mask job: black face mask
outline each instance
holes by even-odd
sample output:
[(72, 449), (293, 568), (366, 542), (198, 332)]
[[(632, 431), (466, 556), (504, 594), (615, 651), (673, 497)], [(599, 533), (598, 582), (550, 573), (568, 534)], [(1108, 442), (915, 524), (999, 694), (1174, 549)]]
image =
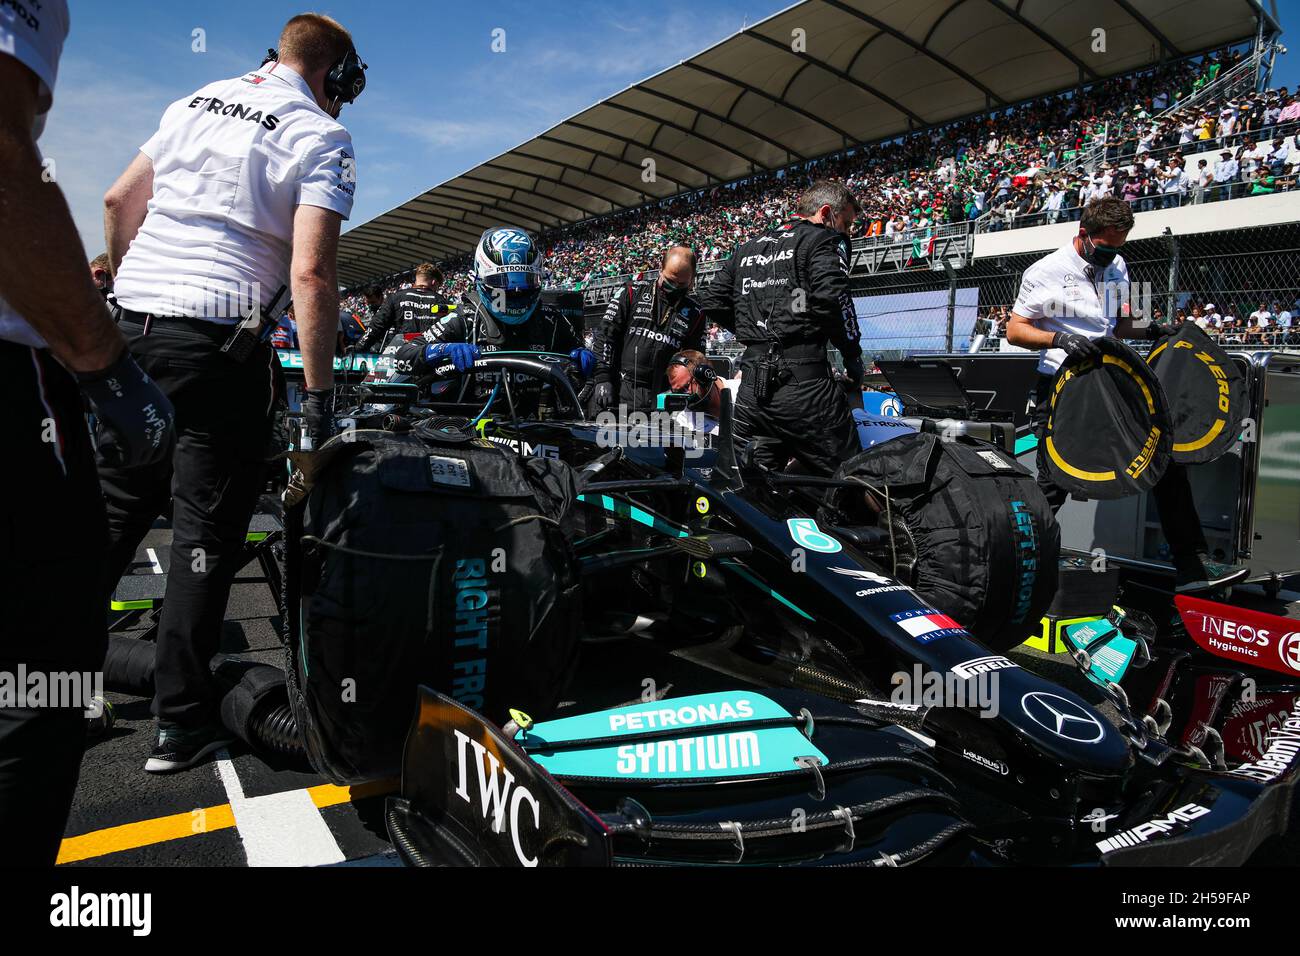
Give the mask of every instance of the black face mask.
[(667, 301), (673, 304), (678, 303), (684, 299), (689, 291), (689, 287), (677, 284), (671, 281), (661, 277), (659, 284), (661, 292)]
[(1120, 251), (1120, 247), (1108, 246), (1096, 243), (1085, 233), (1082, 237), (1083, 249), (1082, 258), (1090, 264), (1103, 270), (1112, 263)]

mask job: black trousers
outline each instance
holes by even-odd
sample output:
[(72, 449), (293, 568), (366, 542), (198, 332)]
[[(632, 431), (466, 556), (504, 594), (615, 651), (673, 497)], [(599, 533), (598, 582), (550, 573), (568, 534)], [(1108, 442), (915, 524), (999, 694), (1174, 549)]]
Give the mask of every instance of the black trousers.
[[(1162, 477), (1152, 490), (1155, 498), (1164, 535), (1174, 558), (1185, 557), (1208, 550), (1191, 489), (1186, 466), (1171, 461)], [(1050, 480), (1046, 465), (1046, 450), (1043, 438), (1047, 420), (1049, 416), (1051, 388), (1055, 376), (1039, 374), (1035, 388), (1035, 404), (1032, 419), (1032, 427), (1039, 440), (1037, 451), (1037, 484), (1046, 497), (1054, 513), (1059, 511), (1069, 494)]]
[[(45, 351), (0, 341), (0, 399), (6, 412), (6, 455), (0, 474), (0, 605), (6, 620), (0, 631), (0, 671), (16, 676), (19, 665), (31, 672), (100, 671), (106, 646), (105, 609), (98, 584), (106, 553), (105, 516), (80, 394), (72, 377)], [(32, 708), (0, 705), (0, 866), (48, 866), (54, 863), (76, 787), (85, 741), (84, 708)]]
[(798, 460), (811, 475), (831, 475), (840, 464), (861, 450), (847, 398), (840, 384), (827, 374), (787, 382), (778, 386), (767, 402), (759, 404), (754, 392), (755, 373), (753, 363), (745, 361), (734, 413), (735, 437), (753, 444), (753, 460), (769, 469), (784, 471), (791, 459)]
[(629, 379), (623, 379), (620, 384), (615, 409), (619, 405), (626, 405), (628, 412), (643, 412), (648, 413), (657, 409), (658, 395), (662, 392), (668, 390), (666, 383), (662, 389), (634, 386)]
[(153, 711), (160, 720), (190, 726), (217, 719), (220, 697), (210, 672), (210, 661), (219, 649), (221, 629), (231, 584), (238, 571), (246, 533), (264, 481), (272, 423), (271, 413), (274, 352), (261, 345), (247, 363), (236, 363), (218, 351), (232, 329), (199, 320), (154, 318), (148, 336), (130, 313), (119, 324), (138, 363), (172, 401), (176, 412), (177, 445), (170, 461), (143, 468), (114, 468), (100, 461), (100, 478), (107, 509), (110, 542), (105, 587), (111, 593), (155, 519), (171, 506), (173, 537), (164, 603), (159, 619)]

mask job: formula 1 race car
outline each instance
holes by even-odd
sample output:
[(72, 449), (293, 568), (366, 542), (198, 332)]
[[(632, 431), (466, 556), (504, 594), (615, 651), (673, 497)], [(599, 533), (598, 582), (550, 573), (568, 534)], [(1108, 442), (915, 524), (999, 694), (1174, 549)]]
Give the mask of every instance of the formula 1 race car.
[[(675, 397), (665, 397), (662, 417), (587, 418), (563, 357), (521, 353), (480, 358), (475, 371), (542, 380), (551, 399), (534, 421), (419, 402), (415, 383), (365, 385), (347, 419), (361, 426), (315, 458), (304, 526), (288, 518), (290, 691), (317, 770), (349, 783), (346, 747), (328, 738), (357, 714), (329, 715), (329, 680), (360, 668), (358, 644), (384, 659), (392, 700), (421, 686), (417, 711), (400, 704), (378, 749), (402, 769), (402, 792), (388, 807), (390, 837), (410, 864), (780, 863), (785, 864), (1238, 864), (1287, 826), (1300, 762), (1300, 683), (1260, 668), (1216, 666), (1190, 639), (1167, 596), (1163, 616), (1121, 606), (1111, 594), (1063, 614), (1055, 524), (1027, 473), (1002, 446), (924, 421), (868, 448), (831, 478), (764, 470), (733, 442), (729, 396), (711, 442), (672, 428)], [(489, 646), (487, 620), (515, 611), (526, 594), (537, 610), (515, 642), (558, 641), (546, 618), (580, 605), (584, 647), (604, 645), (650, 646), (704, 675), (699, 693), (677, 698), (657, 690), (584, 714), (582, 693), (566, 695), (573, 647), (527, 659), (546, 674), (546, 694), (487, 659), (431, 660), (428, 641)], [(474, 560), (441, 516), (398, 542), (412, 514), (473, 513), (495, 495), (526, 506), (479, 523), (487, 535), (535, 521), (549, 529), (531, 545), (529, 568), (500, 567), (503, 608), (490, 605), (492, 548)], [(1062, 623), (1072, 654), (1045, 658), (1020, 646), (1048, 619)], [(399, 500), (404, 521), (383, 525), (387, 551), (376, 555), (363, 525)], [(389, 563), (367, 579), (364, 616), (344, 608), (366, 556)], [(595, 681), (613, 681), (620, 655), (603, 654)], [(495, 674), (521, 697), (490, 699)], [(392, 658), (385, 650), (421, 644), (423, 656)], [(542, 564), (557, 569), (542, 583), (521, 577)], [(404, 719), (411, 728), (402, 749), (393, 729)], [(436, 557), (419, 535), (442, 534)], [(295, 536), (316, 546), (295, 558)], [(528, 715), (533, 700), (548, 719)]]

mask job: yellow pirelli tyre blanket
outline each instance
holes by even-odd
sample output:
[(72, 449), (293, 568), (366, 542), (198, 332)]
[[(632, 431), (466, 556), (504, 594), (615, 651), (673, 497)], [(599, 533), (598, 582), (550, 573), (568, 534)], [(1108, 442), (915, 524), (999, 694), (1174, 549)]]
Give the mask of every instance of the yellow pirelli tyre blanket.
[(1050, 397), (1050, 413), (1043, 437), (1046, 466), (1053, 482), (1070, 493), (1081, 498), (1110, 500), (1147, 492), (1160, 480), (1169, 463), (1173, 437), (1167, 400), (1156, 374), (1137, 353), (1118, 339), (1104, 338), (1096, 342), (1102, 353), (1101, 360), (1068, 360), (1056, 375)]
[(1173, 435), (1172, 454), (1174, 462), (1188, 465), (1209, 462), (1225, 454), (1238, 440), (1248, 404), (1245, 378), (1234, 361), (1196, 324), (1187, 321), (1176, 335), (1165, 339), (1150, 353), (1147, 360), (1160, 382), (1169, 403)]

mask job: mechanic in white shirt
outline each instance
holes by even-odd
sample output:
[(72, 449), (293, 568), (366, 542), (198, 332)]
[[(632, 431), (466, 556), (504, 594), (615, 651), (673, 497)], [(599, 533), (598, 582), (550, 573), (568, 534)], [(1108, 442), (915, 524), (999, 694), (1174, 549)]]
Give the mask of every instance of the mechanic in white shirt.
[[(36, 144), (52, 105), (59, 60), (70, 25), (66, 0), (46, 0), (39, 4), (0, 4), (0, 235), (5, 237), (0, 262), (0, 400), (5, 414), (4, 492), (0, 497), (0, 604), (8, 619), (0, 629), (0, 673), (42, 680), (47, 687), (66, 686), (68, 677), (102, 671), (107, 639), (104, 597), (100, 584), (106, 553), (106, 523), (82, 401), (88, 400), (97, 420), (102, 442), (126, 463), (144, 466), (169, 454), (174, 440), (171, 404), (131, 358), (86, 265), (87, 258), (61, 189), (48, 175)], [(34, 707), (8, 693), (0, 696), (0, 864), (19, 868), (54, 866), (75, 790), (86, 741), (86, 718), (94, 715), (88, 680), (81, 700)]]
[(693, 350), (684, 350), (677, 353), (670, 359), (667, 369), (667, 377), (670, 391), (691, 395), (691, 407), (678, 413), (674, 418), (676, 424), (686, 430), (710, 436), (718, 433), (721, 408), (721, 393), (724, 389), (731, 394), (733, 408), (742, 378), (738, 373), (733, 379), (721, 379), (704, 353)]
[(158, 741), (144, 768), (153, 773), (188, 768), (232, 739), (219, 718), (220, 693), (208, 663), (218, 648), (224, 608), (261, 488), (272, 426), (274, 352), (267, 341), (254, 339), (246, 358), (224, 350), (245, 312), (275, 309), (271, 327), (285, 302), (273, 303), (277, 289), (290, 288), (306, 380), (304, 419), (315, 448), (333, 433), (332, 386), (338, 323), (337, 244), (341, 223), (350, 216), (356, 185), (356, 165), (350, 135), (337, 119), (344, 104), (352, 102), (365, 86), (364, 69), (348, 31), (330, 17), (306, 13), (289, 19), (280, 35), (278, 57), (243, 75), (207, 85), (167, 107), (159, 127), (105, 197), (105, 225), (122, 328), (134, 355), (176, 404), (178, 447), (173, 457), (152, 468), (123, 469), (99, 463), (110, 528), (109, 589), (128, 566), (141, 540), (172, 497), (172, 557), (158, 629), (153, 710), (158, 720)]
[[(1055, 513), (1068, 497), (1048, 476), (1045, 429), (1050, 410), (1050, 394), (1057, 372), (1065, 361), (1077, 365), (1102, 357), (1095, 340), (1110, 336), (1155, 340), (1178, 331), (1125, 314), (1129, 300), (1129, 274), (1119, 252), (1135, 222), (1129, 205), (1116, 196), (1095, 201), (1084, 209), (1077, 235), (1067, 244), (1026, 269), (1005, 337), (1011, 345), (1040, 350), (1039, 376), (1034, 393), (1033, 425), (1039, 439), (1037, 482)], [(1164, 533), (1174, 557), (1179, 593), (1213, 590), (1245, 577), (1249, 569), (1211, 563), (1184, 466), (1171, 462), (1154, 490)]]

